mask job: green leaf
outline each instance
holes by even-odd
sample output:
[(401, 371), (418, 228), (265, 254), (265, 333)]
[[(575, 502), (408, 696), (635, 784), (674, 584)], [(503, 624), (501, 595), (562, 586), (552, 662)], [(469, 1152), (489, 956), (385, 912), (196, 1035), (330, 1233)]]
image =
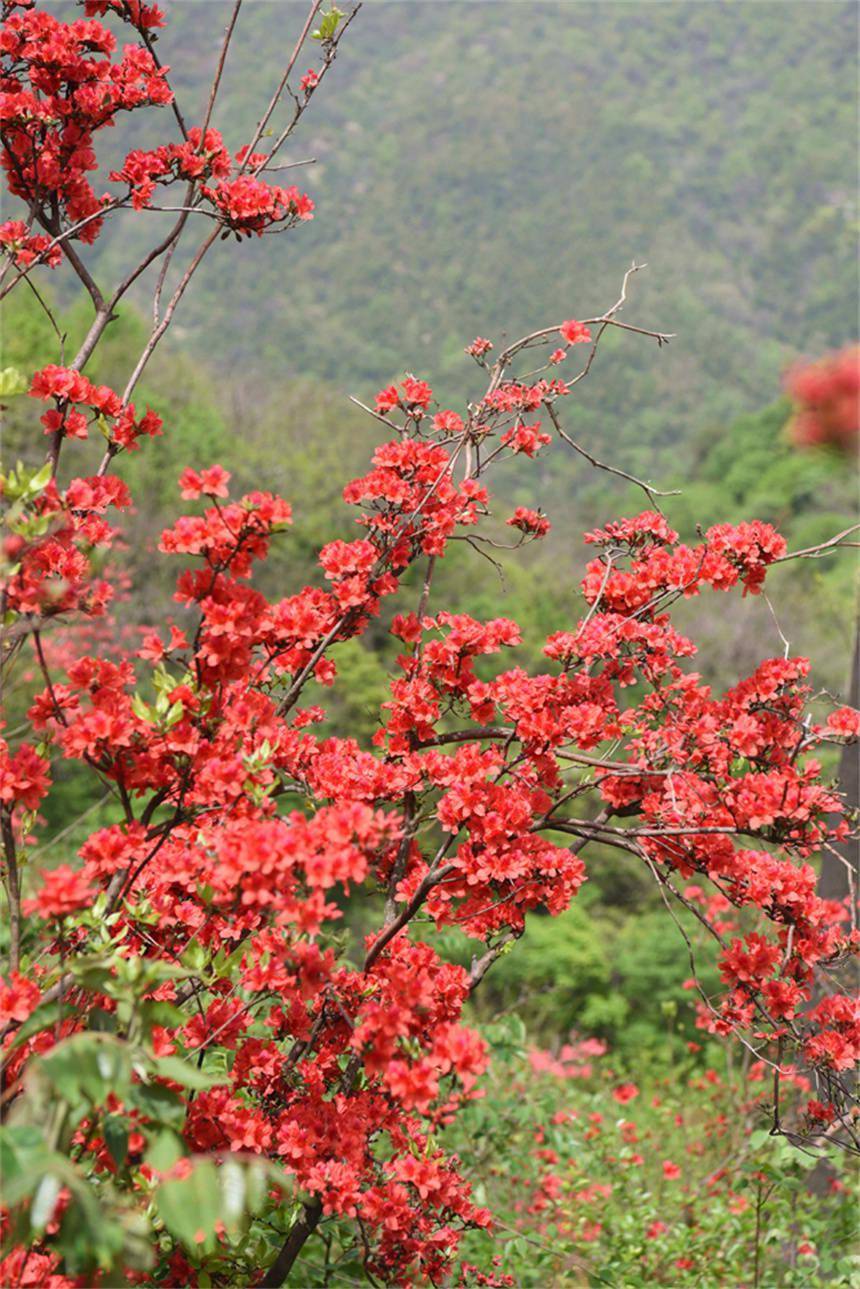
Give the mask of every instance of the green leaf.
[(45, 462), (39, 471), (30, 478), (28, 485), (28, 493), (33, 496), (41, 492), (47, 485), (50, 481), (52, 476), (52, 464), (50, 460)]
[(198, 1090), (208, 1089), (225, 1082), (224, 1078), (198, 1069), (195, 1063), (175, 1056), (165, 1056), (153, 1059), (150, 1063), (153, 1072), (160, 1077), (166, 1078), (187, 1088)]
[(48, 1173), (42, 1179), (37, 1188), (33, 1197), (30, 1213), (30, 1220), (32, 1228), (37, 1231), (43, 1231), (54, 1216), (56, 1206), (62, 1187), (60, 1179), (54, 1173)]
[(148, 1000), (138, 1006), (138, 1014), (148, 1033), (153, 1025), (162, 1025), (168, 1028), (178, 1028), (182, 1026), (187, 1018), (180, 1008), (167, 1000)]
[(756, 1151), (763, 1147), (766, 1143), (768, 1144), (772, 1143), (773, 1139), (768, 1129), (758, 1129), (751, 1134), (749, 1138), (749, 1146), (752, 1151)]
[(95, 992), (113, 995), (115, 987), (115, 974), (111, 966), (94, 958), (74, 959), (68, 965), (68, 969), (75, 977), (82, 986)]
[(180, 1128), (184, 1122), (186, 1111), (185, 1103), (178, 1092), (158, 1084), (137, 1083), (133, 1085), (126, 1095), (126, 1102), (140, 1110), (147, 1119), (170, 1128)]
[(0, 371), (0, 398), (7, 398), (22, 394), (28, 389), (28, 382), (21, 372), (13, 367), (8, 367)]
[(128, 1153), (129, 1133), (128, 1122), (119, 1116), (113, 1115), (107, 1115), (104, 1120), (103, 1127), (103, 1134), (108, 1151), (118, 1168), (124, 1164)]
[(170, 728), (180, 720), (184, 713), (184, 707), (182, 701), (177, 701), (170, 705), (167, 711), (164, 722), (166, 727)]
[(111, 1034), (88, 1032), (76, 1035), (64, 1041), (39, 1061), (40, 1069), (67, 1103), (74, 1105), (83, 1099), (95, 1105), (102, 1104), (112, 1092), (121, 1097), (130, 1084), (131, 1068), (130, 1054), (126, 1045)]
[(4, 1189), (8, 1187), (12, 1181), (48, 1155), (49, 1151), (40, 1128), (33, 1124), (23, 1123), (0, 1127), (0, 1175), (4, 1182)]
[(63, 1182), (72, 1189), (72, 1201), (64, 1212), (59, 1235), (56, 1242), (58, 1250), (63, 1256), (67, 1273), (78, 1276), (88, 1275), (97, 1267), (106, 1270), (122, 1260), (125, 1241), (122, 1227), (113, 1219), (106, 1208), (99, 1203), (92, 1189), (76, 1174), (76, 1170), (69, 1168), (68, 1173), (62, 1173)]
[(208, 950), (197, 940), (193, 940), (182, 953), (180, 960), (183, 966), (196, 973), (202, 971), (208, 963), (210, 955)]
[[(271, 1184), (287, 1191), (290, 1185), (282, 1169), (261, 1159), (248, 1162), (229, 1157), (219, 1166), (207, 1158), (197, 1156), (193, 1162), (192, 1171), (185, 1177), (167, 1179), (155, 1193), (158, 1212), (169, 1231), (192, 1251), (208, 1253), (214, 1246), (216, 1224), (222, 1223), (231, 1238), (236, 1239), (247, 1229), (251, 1215), (264, 1207)], [(171, 1143), (167, 1142), (163, 1151), (160, 1139), (152, 1151), (169, 1160)]]
[(15, 1033), (14, 1038), (10, 1045), (10, 1051), (25, 1041), (34, 1034), (44, 1029), (50, 1029), (61, 1017), (61, 1004), (57, 1001), (38, 1007), (19, 1028)]
[(134, 714), (140, 719), (144, 721), (151, 721), (151, 712), (149, 707), (137, 692), (132, 697), (131, 704)]
[(323, 16), (319, 26), (312, 34), (312, 38), (319, 41), (324, 42), (330, 41), (334, 36), (344, 14), (334, 6), (330, 11)]
[(169, 1232), (191, 1252), (209, 1252), (214, 1246), (215, 1227), (222, 1215), (222, 1199), (216, 1167), (211, 1161), (204, 1159), (195, 1164), (188, 1177), (165, 1181), (157, 1190), (156, 1201), (158, 1212)]
[(100, 1008), (94, 1008), (89, 1014), (87, 1020), (87, 1025), (88, 1029), (96, 1032), (107, 1032), (112, 1033), (116, 1031), (117, 1024), (115, 1013), (109, 1012)]
[(145, 1157), (148, 1164), (157, 1171), (163, 1173), (169, 1171), (185, 1153), (181, 1138), (175, 1133), (168, 1129), (163, 1129), (150, 1145)]

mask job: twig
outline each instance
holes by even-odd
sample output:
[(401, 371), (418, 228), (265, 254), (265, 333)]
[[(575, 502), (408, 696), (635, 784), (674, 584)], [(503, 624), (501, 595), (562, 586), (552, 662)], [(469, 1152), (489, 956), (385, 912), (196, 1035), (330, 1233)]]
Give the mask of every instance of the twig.
[(262, 136), (263, 132), (279, 102), (296, 61), (309, 32), (312, 23), (321, 6), (322, 0), (313, 0), (303, 28), (280, 82), (257, 126), (239, 170), (240, 175), (248, 164), (256, 146)]
[(565, 432), (560, 423), (554, 407), (549, 403), (544, 403), (555, 428), (561, 438), (594, 467), (622, 478), (642, 489), (649, 498), (676, 496), (680, 494), (680, 490), (670, 490), (666, 491), (657, 489), (650, 484), (623, 470), (600, 461), (574, 440)]
[(860, 542), (848, 542), (844, 540), (860, 529), (860, 522), (848, 528), (826, 541), (815, 546), (808, 547), (794, 552), (790, 552), (773, 560), (772, 564), (781, 563), (792, 559), (803, 558), (817, 558), (822, 554), (838, 546), (855, 547), (860, 547)]

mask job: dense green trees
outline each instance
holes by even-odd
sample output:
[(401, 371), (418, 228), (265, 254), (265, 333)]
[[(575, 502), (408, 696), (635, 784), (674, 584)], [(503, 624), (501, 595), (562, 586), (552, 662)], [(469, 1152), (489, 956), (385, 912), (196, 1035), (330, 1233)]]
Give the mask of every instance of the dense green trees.
[[(650, 266), (636, 281), (628, 312), (678, 336), (658, 358), (625, 337), (605, 347), (612, 374), (580, 390), (573, 424), (586, 441), (641, 474), (655, 471), (655, 447), (670, 458), (702, 429), (722, 426), (777, 394), (782, 364), (798, 350), (814, 354), (850, 338), (856, 323), (853, 239), (857, 184), (853, 108), (856, 9), (847, 3), (605, 3), (477, 4), (369, 0), (332, 72), (333, 92), (315, 107), (313, 130), (288, 160), (317, 157), (316, 166), (295, 172), (317, 202), (318, 218), (295, 239), (257, 241), (218, 252), (183, 307), (182, 332), (200, 353), (226, 360), (242, 373), (323, 378), (356, 395), (398, 374), (405, 352), (437, 375), (436, 388), (446, 405), (470, 387), (461, 348), (478, 332), (495, 340), (502, 325), (521, 335), (539, 318), (583, 315), (604, 304), (632, 255)], [(301, 7), (284, 0), (246, 7), (234, 41), (224, 95), (237, 138), (254, 123), (258, 86), (271, 82)], [(171, 5), (159, 50), (179, 70), (182, 101), (202, 106), (215, 32), (230, 10), (225, 0)], [(110, 144), (119, 155), (130, 141), (120, 128)]]

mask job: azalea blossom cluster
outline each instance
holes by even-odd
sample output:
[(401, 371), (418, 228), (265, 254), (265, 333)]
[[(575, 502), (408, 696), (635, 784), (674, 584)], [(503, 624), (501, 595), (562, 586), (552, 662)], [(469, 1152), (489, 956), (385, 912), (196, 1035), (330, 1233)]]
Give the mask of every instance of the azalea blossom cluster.
[[(231, 156), (218, 130), (208, 125), (187, 127), (180, 115), (182, 140), (150, 149), (134, 149), (108, 177), (125, 188), (121, 194), (95, 190), (89, 176), (97, 169), (96, 137), (121, 114), (149, 106), (165, 107), (174, 103), (167, 72), (155, 55), (153, 41), (165, 18), (157, 6), (134, 0), (85, 0), (86, 17), (68, 23), (30, 1), (4, 0), (0, 52), (4, 61), (0, 82), (0, 133), (3, 141), (2, 162), (10, 192), (26, 204), (29, 217), (0, 224), (0, 244), (21, 272), (40, 262), (56, 268), (66, 254), (77, 258), (73, 243), (91, 244), (102, 231), (106, 217), (122, 207), (137, 210), (151, 206), (157, 190), (179, 182), (183, 187), (181, 213), (205, 213), (241, 238), (313, 218), (314, 202), (296, 187), (269, 183), (260, 173), (271, 161), (272, 153), (256, 151), (247, 143)], [(98, 19), (110, 13), (120, 18), (141, 38), (118, 51), (115, 35)], [(322, 78), (313, 68), (302, 78), (300, 115)]]
[(25, 269), (31, 266), (37, 258), (52, 268), (58, 267), (62, 260), (62, 253), (59, 246), (52, 243), (52, 239), (46, 235), (31, 235), (24, 220), (9, 220), (0, 225), (0, 244), (12, 255), (17, 266)]
[(106, 578), (94, 575), (95, 558), (112, 547), (118, 532), (106, 519), (108, 510), (127, 510), (132, 503), (127, 485), (119, 477), (73, 477), (64, 489), (52, 478), (23, 514), (17, 514), (14, 505), (7, 516), (9, 531), (2, 542), (5, 566), (4, 597), (8, 612), (48, 618), (74, 611), (87, 615), (101, 616), (115, 595), (115, 588)]
[[(0, 817), (11, 948), (0, 991), (5, 1113), (16, 1160), (30, 1151), (56, 1185), (34, 1203), (23, 1179), (9, 1210), (3, 1279), (66, 1286), (101, 1267), (136, 1282), (281, 1284), (320, 1223), (348, 1230), (367, 1272), (389, 1284), (436, 1283), (454, 1273), (462, 1232), (491, 1223), (443, 1134), (464, 1104), (481, 1096), (488, 1047), (463, 1016), (471, 993), (537, 908), (562, 913), (585, 881), (589, 844), (618, 846), (665, 884), (697, 874), (752, 926), (722, 954), (726, 997), (706, 1001), (713, 1026), (796, 1047), (821, 1075), (822, 1115), (845, 1112), (841, 1075), (858, 1040), (852, 1001), (838, 994), (810, 1009), (813, 973), (857, 947), (847, 909), (816, 897), (811, 855), (847, 832), (838, 795), (823, 783), (814, 747), (857, 737), (858, 714), (842, 708), (826, 725), (806, 722), (805, 660), (770, 660), (724, 695), (713, 695), (685, 665), (696, 647), (671, 625), (669, 609), (680, 597), (742, 588), (754, 595), (786, 546), (768, 524), (718, 525), (688, 548), (654, 509), (587, 535), (599, 552), (583, 576), (583, 616), (549, 636), (539, 668), (504, 665), (521, 632), (505, 617), (484, 621), (431, 604), (434, 568), (455, 542), (491, 525), (488, 475), (499, 460), (530, 459), (561, 440), (558, 409), (576, 381), (516, 376), (516, 344), (488, 367), (488, 388), (461, 412), (437, 406), (430, 383), (412, 375), (378, 393), (374, 415), (392, 429), (364, 474), (343, 488), (359, 535), (322, 546), (316, 582), (272, 599), (255, 585), (255, 570), (293, 525), (292, 502), (265, 490), (234, 495), (228, 470), (198, 461), (178, 481), (187, 509), (161, 536), (160, 553), (179, 564), (175, 596), (181, 621), (107, 657), (73, 648), (58, 669), (42, 645), (52, 619), (103, 615), (112, 593), (96, 557), (115, 537), (104, 515), (132, 500), (115, 470), (124, 450), (162, 431), (159, 417), (84, 376), (90, 339), (75, 362), (35, 372), (29, 394), (50, 404), (41, 425), (52, 438), (44, 475), (4, 484), (13, 501), (5, 544), (6, 667), (31, 650), (39, 679), (21, 730), (0, 745)], [(70, 24), (6, 4), (4, 111), (13, 113), (4, 155), (13, 192), (75, 218), (99, 205), (86, 181), (93, 132), (120, 110), (170, 97), (146, 42), (110, 64), (111, 42), (94, 19)], [(123, 166), (132, 205), (145, 206), (164, 176), (195, 183), (238, 232), (309, 213), (293, 196), (266, 208), (253, 173), (227, 180), (230, 157), (208, 129)], [(338, 650), (381, 619), (400, 646), (371, 745), (321, 729), (325, 688), (338, 684)], [(53, 779), (74, 764), (110, 793), (114, 816), (50, 871), (31, 873), (24, 859)], [(232, 1206), (236, 1162), (263, 1167), (263, 1236), (245, 1241)], [(59, 471), (95, 422), (108, 442), (100, 473), (59, 482)], [(471, 968), (445, 960), (434, 931), (455, 926), (476, 942)], [(343, 909), (358, 891), (376, 919), (361, 944), (349, 943)], [(153, 7), (102, 4), (91, 12), (114, 11), (145, 33), (161, 21)], [(589, 323), (570, 320), (542, 332), (552, 344), (591, 344)], [(546, 516), (521, 506), (508, 522), (526, 538), (545, 535)], [(225, 1209), (201, 1203), (200, 1228), (185, 1232), (197, 1196), (224, 1183)], [(118, 1232), (98, 1254), (81, 1252), (81, 1229)], [(53, 1088), (56, 1132), (42, 1140), (44, 1088)], [(461, 1283), (502, 1283), (491, 1270), (464, 1268)], [(319, 35), (330, 56), (337, 12), (323, 18)], [(492, 346), (469, 346), (483, 362)]]
[[(262, 234), (269, 226), (313, 218), (314, 202), (294, 185), (284, 188), (259, 179), (256, 174), (269, 160), (268, 154), (249, 151), (246, 145), (231, 157), (218, 130), (209, 127), (204, 134), (199, 127), (191, 127), (185, 141), (148, 151), (136, 150), (128, 154), (122, 167), (112, 172), (111, 179), (126, 184), (131, 205), (136, 211), (150, 206), (158, 186), (167, 186), (178, 180), (199, 184), (199, 193), (211, 209), (219, 214), (224, 223), (240, 235)], [(253, 173), (241, 173), (248, 166), (253, 167)]]
[(79, 226), (76, 236), (85, 244), (94, 241), (103, 226), (98, 214), (106, 200), (95, 192), (87, 175), (96, 168), (93, 135), (112, 124), (117, 114), (148, 105), (164, 105), (172, 98), (165, 72), (143, 44), (127, 44), (117, 62), (110, 61), (117, 48), (114, 35), (94, 18), (63, 22), (44, 9), (4, 3), (4, 20), (0, 43), (4, 66), (0, 82), (0, 125), (3, 141), (3, 165), (10, 191), (26, 203), (50, 234), (58, 235), (60, 218)]
[(804, 447), (827, 446), (847, 454), (855, 452), (860, 428), (860, 346), (847, 347), (816, 362), (794, 365), (786, 375), (786, 389), (794, 404), (794, 413), (789, 424), (789, 433), (797, 444)]
[(95, 386), (80, 370), (50, 365), (34, 373), (29, 392), (31, 397), (54, 404), (40, 419), (45, 433), (61, 437), (87, 439), (89, 425), (96, 422), (108, 443), (115, 449), (135, 450), (137, 439), (142, 436), (154, 437), (162, 432), (162, 420), (150, 409), (139, 419), (135, 419), (135, 404), (124, 405), (119, 395), (107, 386)]

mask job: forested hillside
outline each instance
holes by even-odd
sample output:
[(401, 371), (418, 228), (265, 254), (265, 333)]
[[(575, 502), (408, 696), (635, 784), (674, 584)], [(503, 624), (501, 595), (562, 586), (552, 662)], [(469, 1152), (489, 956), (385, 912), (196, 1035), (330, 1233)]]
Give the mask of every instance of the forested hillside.
[[(799, 351), (813, 354), (849, 339), (856, 328), (855, 207), (857, 168), (853, 99), (856, 8), (836, 3), (644, 3), (476, 4), (369, 0), (348, 32), (336, 66), (287, 159), (318, 161), (291, 174), (316, 200), (318, 218), (295, 237), (258, 239), (216, 254), (184, 304), (177, 336), (251, 377), (322, 377), (340, 391), (364, 393), (409, 367), (432, 378), (443, 399), (470, 392), (463, 347), (476, 333), (496, 339), (561, 317), (594, 315), (615, 300), (622, 273), (634, 256), (650, 267), (635, 280), (626, 318), (678, 334), (661, 354), (627, 336), (606, 345), (604, 376), (580, 392), (573, 424), (588, 442), (621, 454), (632, 469), (654, 471), (654, 448), (686, 449), (696, 434), (775, 398), (785, 360)], [(260, 0), (242, 11), (216, 121), (233, 147), (252, 128), (261, 86), (271, 85), (303, 19), (304, 5)], [(159, 52), (177, 71), (177, 89), (189, 120), (197, 120), (228, 7), (224, 0), (169, 4)], [(119, 153), (131, 143), (130, 131), (119, 129), (111, 143)]]

